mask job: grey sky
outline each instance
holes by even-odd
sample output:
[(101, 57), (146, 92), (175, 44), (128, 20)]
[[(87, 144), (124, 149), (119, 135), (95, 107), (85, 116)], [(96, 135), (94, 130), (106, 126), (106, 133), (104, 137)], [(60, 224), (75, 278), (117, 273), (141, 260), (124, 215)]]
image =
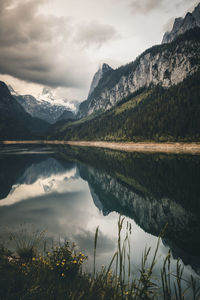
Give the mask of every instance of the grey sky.
[(12, 85), (20, 94), (31, 93), (36, 96), (41, 90), (44, 85), (56, 89), (57, 95), (72, 99), (84, 100), (87, 95), (92, 77), (101, 62), (106, 62), (114, 68), (133, 60), (145, 49), (161, 42), (163, 34), (171, 25), (175, 17), (184, 16), (187, 11), (192, 9), (199, 1), (195, 0), (173, 0), (173, 2), (158, 0), (83, 0), (0, 0), (0, 79)]

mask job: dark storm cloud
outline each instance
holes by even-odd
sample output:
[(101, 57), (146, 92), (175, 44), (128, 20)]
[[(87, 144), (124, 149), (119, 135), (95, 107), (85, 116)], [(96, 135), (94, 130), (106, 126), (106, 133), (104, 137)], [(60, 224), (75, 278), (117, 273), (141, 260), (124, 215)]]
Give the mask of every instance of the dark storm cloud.
[(106, 42), (113, 39), (118, 38), (118, 34), (114, 27), (110, 25), (104, 24), (100, 24), (99, 22), (93, 21), (91, 22), (86, 24), (82, 24), (78, 27), (78, 31), (75, 37), (76, 41), (81, 43), (85, 46), (93, 46), (99, 47), (105, 43)]
[(77, 25), (72, 25), (72, 19), (65, 17), (58, 17), (53, 15), (41, 14), (39, 10), (41, 5), (46, 0), (25, 0), (21, 1), (7, 0), (0, 0), (0, 73), (11, 75), (24, 80), (54, 87), (62, 86), (69, 87), (73, 87), (84, 86), (86, 82), (84, 70), (87, 65), (87, 58), (85, 53), (81, 49), (79, 42), (83, 42), (87, 45), (94, 43), (102, 44), (108, 41), (115, 34), (115, 30), (108, 26), (99, 24), (96, 27), (98, 33), (90, 32), (90, 27), (81, 28)]

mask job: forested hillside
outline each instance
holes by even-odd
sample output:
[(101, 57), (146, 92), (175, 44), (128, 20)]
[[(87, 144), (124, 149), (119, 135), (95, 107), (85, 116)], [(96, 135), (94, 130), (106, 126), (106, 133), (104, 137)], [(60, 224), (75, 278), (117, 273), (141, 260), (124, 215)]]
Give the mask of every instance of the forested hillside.
[(47, 131), (48, 125), (50, 124), (38, 118), (34, 118), (25, 111), (24, 109), (16, 100), (11, 94), (6, 84), (0, 81), (0, 140), (15, 139), (32, 139), (43, 138)]
[(125, 99), (112, 109), (95, 117), (94, 115), (75, 122), (60, 125), (56, 125), (52, 127), (48, 137), (50, 139), (79, 140), (96, 140), (119, 141), (140, 141), (144, 140), (165, 141), (200, 141), (200, 72), (197, 73), (187, 78), (179, 84), (168, 89), (159, 86), (141, 90), (127, 99)]

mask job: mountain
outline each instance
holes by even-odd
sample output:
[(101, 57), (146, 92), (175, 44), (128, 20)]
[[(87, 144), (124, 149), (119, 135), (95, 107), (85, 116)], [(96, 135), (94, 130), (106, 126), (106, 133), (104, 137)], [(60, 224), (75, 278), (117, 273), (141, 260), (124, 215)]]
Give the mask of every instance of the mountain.
[(115, 70), (107, 71), (100, 80), (97, 86), (90, 95), (87, 100), (80, 104), (78, 116), (81, 118), (94, 113), (100, 113), (110, 109), (122, 100), (142, 88), (146, 88), (159, 85), (165, 88), (169, 88), (183, 81), (186, 77), (195, 73), (200, 67), (200, 28), (197, 27), (190, 31), (185, 32), (185, 34), (179, 36), (173, 43), (158, 45), (146, 50), (134, 61)]
[(40, 118), (41, 119), (46, 121), (51, 124), (55, 123), (63, 113), (65, 110), (66, 112), (66, 107), (61, 105), (52, 104), (44, 100), (39, 101), (34, 97), (31, 95), (24, 95), (20, 96), (15, 96), (15, 97), (19, 104), (21, 104), (24, 108), (31, 116)]
[(69, 100), (65, 98), (58, 98), (58, 97), (50, 88), (44, 87), (42, 93), (41, 93), (37, 96), (37, 100), (40, 101), (45, 101), (49, 103), (54, 106), (55, 105), (57, 105), (63, 107), (68, 110), (70, 110), (75, 113), (77, 111), (79, 104), (79, 102), (75, 100)]
[(170, 32), (166, 32), (163, 37), (162, 43), (169, 43), (176, 39), (178, 36), (186, 32), (187, 31), (196, 27), (200, 27), (200, 2), (195, 8), (193, 12), (191, 13), (188, 12), (184, 18), (176, 18), (174, 22), (172, 30)]
[(99, 67), (99, 69), (98, 70), (93, 77), (92, 82), (90, 87), (88, 96), (87, 100), (84, 101), (80, 104), (79, 109), (77, 114), (77, 118), (81, 118), (87, 115), (88, 113), (88, 109), (90, 101), (91, 100), (89, 100), (94, 91), (98, 86), (100, 81), (104, 76), (107, 72), (108, 73), (113, 70), (108, 64), (104, 63)]
[(46, 122), (37, 118), (34, 118), (25, 111), (24, 109), (16, 100), (11, 94), (7, 86), (4, 82), (0, 82), (0, 140), (13, 139), (22, 139), (27, 138), (25, 139), (41, 138), (47, 130), (50, 125)]
[(199, 141), (200, 139), (200, 85), (200, 70), (198, 72), (188, 77), (182, 82), (167, 89), (160, 86), (146, 89), (142, 89), (126, 98), (111, 109), (97, 116), (91, 115), (80, 120), (59, 125), (52, 130), (49, 136), (50, 139), (73, 140), (96, 140), (119, 141), (142, 141), (146, 140), (163, 141)]
[(65, 110), (60, 116), (57, 120), (58, 123), (58, 121), (67, 120), (75, 120), (76, 117), (75, 116), (73, 112), (68, 110)]
[(95, 74), (92, 80), (92, 81), (89, 91), (88, 97), (89, 97), (97, 86), (100, 80), (104, 75), (107, 72), (113, 69), (108, 65), (109, 64), (104, 63), (101, 65), (100, 66), (98, 70)]
[[(9, 86), (10, 91), (20, 105), (22, 105), (26, 112), (30, 114), (32, 117), (36, 117), (46, 121), (47, 122), (51, 124), (55, 123), (61, 116), (65, 111), (69, 111), (69, 108), (74, 110), (75, 113), (76, 109), (75, 103), (71, 103), (65, 99), (66, 100), (55, 100), (55, 96), (53, 94), (48, 88), (44, 88), (42, 94), (39, 95), (38, 99), (37, 99), (31, 95), (21, 95), (17, 94), (11, 86)], [(73, 116), (75, 115), (72, 111)]]

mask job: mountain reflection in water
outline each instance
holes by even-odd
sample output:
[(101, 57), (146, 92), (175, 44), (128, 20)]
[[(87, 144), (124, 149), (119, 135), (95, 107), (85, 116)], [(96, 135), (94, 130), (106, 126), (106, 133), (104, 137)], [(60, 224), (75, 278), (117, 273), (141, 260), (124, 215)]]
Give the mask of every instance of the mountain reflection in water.
[(20, 223), (31, 224), (41, 229), (47, 229), (47, 235), (50, 240), (60, 237), (61, 241), (66, 238), (75, 242), (91, 257), (93, 249), (93, 239), (96, 226), (100, 225), (100, 232), (98, 244), (98, 259), (99, 268), (103, 264), (108, 263), (115, 250), (117, 238), (117, 225), (118, 213), (127, 216), (132, 225), (132, 234), (131, 239), (135, 264), (140, 265), (141, 254), (146, 245), (155, 249), (157, 237), (166, 224), (168, 224), (163, 241), (159, 250), (159, 255), (166, 255), (170, 246), (174, 258), (180, 257), (187, 267), (188, 277), (192, 272), (191, 266), (199, 275), (200, 271), (200, 184), (200, 156), (127, 153), (108, 150), (72, 147), (68, 146), (52, 147), (17, 147), (13, 146), (0, 147), (0, 178), (1, 182), (0, 191), (0, 237), (6, 240), (8, 231), (15, 230)]

